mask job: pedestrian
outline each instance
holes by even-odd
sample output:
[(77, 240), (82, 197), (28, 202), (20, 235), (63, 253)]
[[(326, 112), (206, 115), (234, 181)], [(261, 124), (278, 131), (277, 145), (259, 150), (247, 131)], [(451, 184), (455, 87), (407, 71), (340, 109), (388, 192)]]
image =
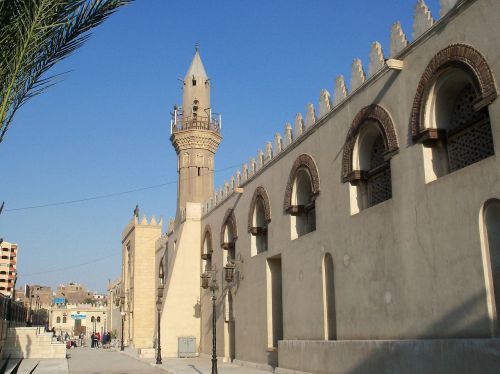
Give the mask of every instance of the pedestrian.
[(97, 343), (97, 347), (100, 348), (101, 346), (101, 336), (100, 332), (98, 332), (96, 333)]
[(108, 348), (112, 347), (111, 346), (112, 336), (111, 338), (111, 334), (108, 330), (107, 336), (107, 340)]
[(53, 338), (56, 337), (56, 332), (55, 327), (52, 327), (51, 333), (52, 331), (53, 337), (52, 335)]
[(91, 348), (95, 348), (96, 344), (96, 335), (93, 333), (92, 332), (91, 339)]

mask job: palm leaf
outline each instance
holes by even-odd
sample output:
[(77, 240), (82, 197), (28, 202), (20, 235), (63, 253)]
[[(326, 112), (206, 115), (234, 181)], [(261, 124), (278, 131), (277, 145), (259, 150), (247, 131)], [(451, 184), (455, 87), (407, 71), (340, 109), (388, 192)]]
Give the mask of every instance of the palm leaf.
[(102, 23), (120, 7), (134, 0), (0, 0), (0, 143), (2, 142), (17, 110), (30, 99), (44, 92), (55, 83), (60, 76), (47, 76), (47, 72), (56, 64), (69, 56), (84, 44), (89, 39), (91, 30)]

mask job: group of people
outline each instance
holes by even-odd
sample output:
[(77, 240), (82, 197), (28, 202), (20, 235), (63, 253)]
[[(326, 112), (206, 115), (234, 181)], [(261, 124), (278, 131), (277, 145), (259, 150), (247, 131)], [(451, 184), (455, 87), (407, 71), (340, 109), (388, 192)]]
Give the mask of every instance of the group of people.
[(106, 332), (101, 336), (100, 332), (93, 332), (91, 336), (91, 348), (109, 348), (111, 344), (112, 337), (110, 332)]

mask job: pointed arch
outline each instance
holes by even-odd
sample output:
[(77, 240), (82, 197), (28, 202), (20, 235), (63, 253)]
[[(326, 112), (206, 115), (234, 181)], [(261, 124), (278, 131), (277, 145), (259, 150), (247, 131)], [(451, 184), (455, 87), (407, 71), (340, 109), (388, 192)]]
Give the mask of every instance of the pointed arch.
[(260, 186), (255, 189), (250, 205), (250, 208), (248, 214), (248, 232), (251, 232), (253, 226), (253, 217), (256, 204), (259, 199), (262, 199), (264, 210), (264, 217), (267, 223), (271, 222), (271, 211), (269, 198), (267, 193), (265, 189), (261, 186)]
[(236, 221), (233, 209), (229, 208), (226, 212), (222, 222), (220, 234), (220, 243), (222, 246), (225, 241), (225, 232), (226, 226), (230, 227), (230, 228), (232, 232), (232, 238), (234, 242), (238, 237), (237, 232), (237, 228)]
[(423, 106), (427, 90), (430, 86), (442, 72), (444, 70), (453, 65), (462, 67), (466, 70), (472, 73), (476, 80), (475, 85), (479, 95), (474, 104), (475, 111), (477, 111), (485, 107), (495, 100), (498, 94), (493, 74), (484, 56), (478, 51), (469, 45), (461, 44), (453, 44), (437, 53), (428, 64), (419, 82), (413, 104), (412, 109), (410, 124), (412, 131), (412, 137), (415, 142), (422, 138), (426, 126), (422, 123), (423, 111)]
[(158, 272), (159, 284), (162, 285), (165, 283), (165, 274), (164, 263), (164, 259), (163, 257), (160, 261)]
[(202, 238), (201, 255), (206, 254), (210, 252), (213, 252), (212, 231), (210, 225), (207, 224), (204, 229), (203, 232)]
[(362, 126), (366, 123), (370, 121), (377, 123), (381, 131), (387, 154), (384, 157), (391, 157), (398, 152), (399, 148), (397, 136), (392, 119), (388, 112), (380, 105), (373, 104), (365, 107), (356, 115), (347, 134), (344, 148), (342, 166), (342, 180), (344, 183), (350, 181), (360, 178), (361, 171), (357, 170), (353, 170), (353, 154), (358, 135)]
[(284, 201), (284, 211), (287, 212), (289, 211), (292, 205), (292, 197), (293, 187), (298, 173), (300, 169), (306, 169), (310, 176), (311, 191), (315, 199), (320, 191), (320, 180), (318, 170), (315, 162), (313, 158), (308, 154), (301, 154), (295, 161), (291, 169), (287, 183), (285, 192)]

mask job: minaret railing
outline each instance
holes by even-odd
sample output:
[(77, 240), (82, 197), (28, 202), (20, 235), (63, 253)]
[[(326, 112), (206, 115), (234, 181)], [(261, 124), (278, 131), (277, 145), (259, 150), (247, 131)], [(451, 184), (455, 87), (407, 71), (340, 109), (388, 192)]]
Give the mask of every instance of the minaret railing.
[(198, 130), (213, 131), (219, 133), (221, 129), (221, 114), (211, 114), (211, 116), (184, 116), (180, 110), (176, 110), (172, 113), (171, 126), (171, 134), (175, 133), (179, 131), (190, 130)]

